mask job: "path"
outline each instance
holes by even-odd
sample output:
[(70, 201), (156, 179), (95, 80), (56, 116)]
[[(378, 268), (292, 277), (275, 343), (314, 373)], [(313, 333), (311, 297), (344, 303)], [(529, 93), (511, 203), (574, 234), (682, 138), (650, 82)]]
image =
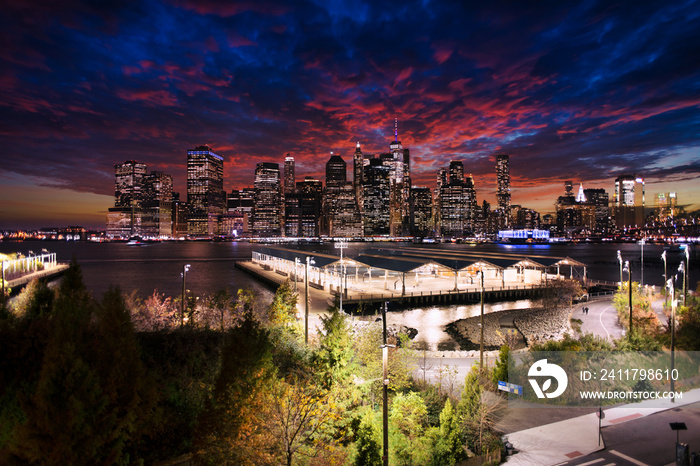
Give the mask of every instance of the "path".
[[(589, 333), (609, 340), (618, 339), (624, 336), (625, 331), (618, 321), (617, 314), (612, 304), (612, 298), (584, 303), (576, 305), (571, 317), (582, 321), (581, 330), (583, 334)], [(589, 311), (586, 315), (581, 310), (585, 307), (589, 307)]]

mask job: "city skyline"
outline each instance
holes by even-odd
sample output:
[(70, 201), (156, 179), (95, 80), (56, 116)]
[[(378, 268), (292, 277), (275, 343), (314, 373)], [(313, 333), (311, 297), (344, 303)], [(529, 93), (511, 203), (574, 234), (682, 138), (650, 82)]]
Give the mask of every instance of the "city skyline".
[(510, 154), (511, 202), (543, 213), (552, 212), (565, 180), (613, 193), (615, 178), (626, 173), (645, 177), (647, 193), (677, 192), (680, 205), (700, 209), (700, 144), (697, 58), (700, 34), (694, 26), (700, 14), (697, 1), (648, 5), (589, 3), (563, 6), (557, 3), (517, 4), (465, 8), (447, 3), (341, 4), (327, 8), (303, 2), (220, 5), (213, 2), (152, 2), (109, 7), (74, 2), (43, 6), (9, 2), (2, 7), (3, 65), (0, 81), (3, 163), (0, 167), (0, 229), (75, 224), (103, 228), (107, 207), (113, 204), (114, 164), (133, 159), (173, 176), (173, 190), (185, 194), (187, 150), (205, 144), (224, 158), (224, 190), (252, 187), (256, 163), (283, 163), (287, 154), (295, 158), (297, 181), (308, 175), (322, 180), (331, 150), (351, 167), (357, 140), (366, 154), (388, 152), (398, 117), (400, 143), (411, 150), (411, 183), (435, 189), (435, 173), (453, 160), (462, 161), (465, 174), (472, 174), (479, 199), (496, 205), (495, 155)]

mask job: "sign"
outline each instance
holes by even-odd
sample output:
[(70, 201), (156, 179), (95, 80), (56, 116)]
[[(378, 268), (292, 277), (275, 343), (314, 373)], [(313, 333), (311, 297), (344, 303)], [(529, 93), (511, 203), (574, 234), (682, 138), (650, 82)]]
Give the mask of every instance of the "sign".
[(509, 383), (503, 381), (499, 381), (498, 384), (498, 389), (504, 391), (518, 395), (522, 395), (523, 393), (523, 387), (520, 385)]
[(348, 247), (348, 243), (346, 242), (337, 242), (333, 244), (336, 249), (343, 249)]

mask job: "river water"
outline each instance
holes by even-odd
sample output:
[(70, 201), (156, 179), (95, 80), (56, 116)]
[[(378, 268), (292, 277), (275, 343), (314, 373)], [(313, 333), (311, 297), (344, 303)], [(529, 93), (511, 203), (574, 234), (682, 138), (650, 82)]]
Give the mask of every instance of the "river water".
[[(95, 296), (103, 294), (111, 285), (118, 286), (125, 292), (135, 291), (144, 298), (156, 290), (171, 296), (179, 296), (182, 289), (181, 272), (185, 263), (191, 266), (187, 276), (187, 289), (199, 297), (223, 289), (252, 288), (263, 302), (269, 302), (274, 294), (270, 289), (234, 266), (236, 260), (249, 260), (257, 244), (229, 242), (165, 242), (134, 246), (123, 243), (59, 242), (26, 241), (22, 242), (0, 242), (0, 253), (20, 252), (26, 254), (31, 250), (38, 253), (44, 248), (57, 253), (58, 261), (68, 261), (74, 256), (82, 268), (84, 283)], [(606, 243), (602, 244), (577, 243), (572, 244), (516, 245), (486, 244), (477, 245), (457, 244), (419, 245), (427, 250), (439, 248), (461, 251), (493, 253), (510, 253), (522, 256), (549, 256), (570, 257), (588, 265), (588, 278), (618, 282), (620, 273), (616, 250), (621, 250), (623, 260), (631, 260), (634, 281), (638, 281), (641, 274), (641, 246), (637, 244)], [(388, 318), (388, 323), (399, 323), (418, 329), (417, 341), (424, 341), (433, 349), (450, 338), (443, 331), (444, 326), (456, 320), (476, 315), (481, 311), (479, 306), (453, 305), (449, 306), (430, 306), (394, 312)], [(661, 254), (669, 246), (645, 244), (644, 249), (644, 283), (659, 286), (663, 283), (663, 265)], [(409, 243), (350, 243), (344, 254), (352, 256), (368, 248), (389, 247), (417, 247)], [(532, 304), (527, 301), (486, 304), (486, 311), (526, 308)], [(675, 247), (667, 251), (669, 275), (677, 270), (683, 253)], [(312, 252), (338, 254), (333, 244), (309, 244), (299, 248)], [(697, 271), (697, 251), (691, 253), (691, 272), (688, 289), (695, 289), (700, 275)]]

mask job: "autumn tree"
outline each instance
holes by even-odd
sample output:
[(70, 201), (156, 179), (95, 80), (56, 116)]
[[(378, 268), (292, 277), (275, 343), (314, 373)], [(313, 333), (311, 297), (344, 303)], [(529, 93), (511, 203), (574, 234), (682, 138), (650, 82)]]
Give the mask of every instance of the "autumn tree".
[(567, 279), (555, 279), (547, 282), (546, 287), (542, 290), (541, 307), (547, 311), (557, 311), (571, 306), (573, 298), (583, 294), (583, 289), (577, 280)]
[(319, 338), (320, 344), (315, 356), (323, 384), (328, 388), (335, 383), (345, 384), (351, 375), (351, 363), (353, 355), (350, 328), (346, 315), (340, 313), (339, 309), (335, 306), (330, 309), (330, 315), (321, 316), (322, 328)]

